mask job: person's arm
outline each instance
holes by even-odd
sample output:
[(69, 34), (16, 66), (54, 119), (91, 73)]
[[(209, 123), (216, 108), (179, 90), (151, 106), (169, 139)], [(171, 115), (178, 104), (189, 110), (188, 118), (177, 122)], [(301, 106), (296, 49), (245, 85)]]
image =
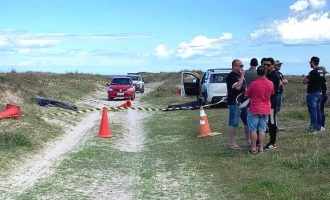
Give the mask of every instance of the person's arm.
[(239, 82), (236, 82), (233, 86), (233, 88), (237, 89), (235, 90), (240, 90), (242, 88), (244, 81), (244, 73), (245, 73), (243, 69), (241, 69), (240, 73), (240, 77), (238, 81)]
[(288, 78), (287, 80), (284, 76), (281, 81), (283, 85), (284, 85), (288, 84)]
[(305, 75), (305, 78), (303, 80), (303, 84), (307, 84), (309, 81), (310, 76), (311, 77), (313, 71), (310, 71), (306, 77)]
[(305, 78), (304, 76), (303, 83), (304, 84), (308, 84), (309, 80), (308, 76), (306, 76)]

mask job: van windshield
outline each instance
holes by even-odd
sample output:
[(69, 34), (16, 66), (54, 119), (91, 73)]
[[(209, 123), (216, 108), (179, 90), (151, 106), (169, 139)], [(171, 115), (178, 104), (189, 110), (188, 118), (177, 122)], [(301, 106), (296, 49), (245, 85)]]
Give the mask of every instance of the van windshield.
[(139, 80), (139, 76), (128, 76), (134, 81), (138, 81)]
[(226, 79), (228, 75), (228, 73), (224, 73), (220, 74), (211, 74), (210, 81), (210, 83), (226, 83)]

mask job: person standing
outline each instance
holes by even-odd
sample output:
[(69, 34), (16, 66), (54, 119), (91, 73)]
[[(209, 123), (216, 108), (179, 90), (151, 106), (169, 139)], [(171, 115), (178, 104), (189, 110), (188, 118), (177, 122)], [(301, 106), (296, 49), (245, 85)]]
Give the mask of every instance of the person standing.
[(250, 67), (249, 69), (245, 71), (245, 76), (244, 76), (246, 83), (247, 87), (249, 86), (251, 82), (257, 79), (257, 71), (256, 69), (258, 65), (258, 60), (256, 58), (252, 58), (250, 61)]
[(267, 74), (266, 77), (273, 83), (274, 87), (274, 94), (271, 95), (271, 113), (269, 116), (268, 124), (268, 128), (270, 139), (269, 143), (263, 148), (265, 149), (273, 149), (277, 148), (276, 141), (278, 129), (277, 124), (277, 115), (276, 108), (277, 104), (276, 99), (276, 95), (278, 95), (279, 91), (280, 82), (280, 78), (274, 65), (275, 61), (272, 57), (268, 57), (270, 58), (265, 59), (263, 63), (263, 66), (265, 66), (267, 70)]
[(312, 56), (310, 62), (310, 66), (312, 69), (307, 76), (303, 79), (303, 83), (308, 85), (307, 86), (307, 94), (306, 98), (308, 110), (310, 117), (310, 124), (309, 131), (315, 133), (321, 129), (322, 119), (321, 109), (322, 93), (322, 88), (326, 84), (326, 80), (323, 71), (318, 67), (320, 60), (317, 56)]
[(247, 145), (250, 145), (250, 140), (249, 131), (247, 125), (247, 110), (245, 109), (240, 110), (236, 103), (236, 99), (238, 95), (245, 92), (246, 88), (246, 84), (244, 78), (244, 73), (242, 61), (238, 59), (232, 60), (232, 71), (228, 75), (226, 80), (227, 90), (227, 100), (229, 111), (229, 117), (228, 121), (229, 129), (229, 144), (231, 149), (239, 149), (240, 147), (236, 142), (236, 133), (239, 123), (239, 119), (240, 117), (244, 125), (244, 129), (246, 141)]
[[(325, 103), (326, 103), (328, 98), (327, 91), (327, 82), (326, 80), (325, 84), (322, 85), (322, 92), (321, 109), (321, 113), (322, 119), (320, 131), (326, 131), (325, 126), (325, 113), (324, 109)], [(322, 67), (318, 67), (323, 71), (324, 78), (327, 72), (325, 67), (321, 66)]]
[(280, 82), (279, 91), (277, 95), (276, 96), (276, 102), (277, 106), (276, 107), (276, 112), (278, 113), (281, 109), (282, 102), (283, 96), (283, 92), (284, 90), (283, 85), (289, 84), (288, 83), (288, 81), (280, 71), (281, 69), (281, 67), (283, 63), (278, 60), (276, 60), (275, 63), (275, 69), (276, 69), (278, 74), (280, 78)]
[[(260, 65), (257, 69), (258, 78), (250, 84), (245, 94), (250, 97), (250, 103), (247, 121), (248, 121), (248, 126), (250, 131), (251, 141), (251, 146), (250, 153), (254, 154), (258, 152), (262, 152), (264, 144), (265, 137), (265, 133), (267, 126), (268, 118), (271, 113), (271, 104), (270, 99), (271, 95), (275, 93), (274, 86), (272, 82), (265, 77), (267, 72), (266, 67)], [(257, 138), (259, 142), (259, 149), (257, 149)]]

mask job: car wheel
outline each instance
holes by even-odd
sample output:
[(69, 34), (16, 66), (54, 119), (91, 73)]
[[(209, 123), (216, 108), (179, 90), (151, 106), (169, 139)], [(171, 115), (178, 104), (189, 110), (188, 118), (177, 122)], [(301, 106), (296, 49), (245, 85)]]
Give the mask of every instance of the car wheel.
[(114, 99), (112, 97), (108, 97), (109, 102), (110, 101)]
[(140, 91), (140, 93), (144, 93), (144, 87), (143, 85)]

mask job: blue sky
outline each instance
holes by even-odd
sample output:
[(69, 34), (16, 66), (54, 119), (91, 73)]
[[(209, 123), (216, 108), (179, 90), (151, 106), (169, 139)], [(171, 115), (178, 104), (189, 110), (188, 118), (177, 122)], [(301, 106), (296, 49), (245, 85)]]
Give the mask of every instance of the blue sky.
[(296, 75), (307, 74), (310, 69), (308, 62), (311, 56), (319, 56), (321, 60), (320, 65), (327, 67), (330, 62), (330, 13), (328, 0), (242, 0), (238, 1), (226, 0), (92, 0), (0, 0), (0, 72), (7, 72), (14, 70), (19, 72), (32, 71), (37, 71), (63, 73), (74, 72), (101, 74), (117, 74), (131, 72), (175, 72), (183, 70), (203, 70), (219, 67), (231, 67), (231, 61), (236, 58), (241, 59), (247, 69), (251, 58), (273, 57), (284, 63), (282, 67), (283, 73)]

